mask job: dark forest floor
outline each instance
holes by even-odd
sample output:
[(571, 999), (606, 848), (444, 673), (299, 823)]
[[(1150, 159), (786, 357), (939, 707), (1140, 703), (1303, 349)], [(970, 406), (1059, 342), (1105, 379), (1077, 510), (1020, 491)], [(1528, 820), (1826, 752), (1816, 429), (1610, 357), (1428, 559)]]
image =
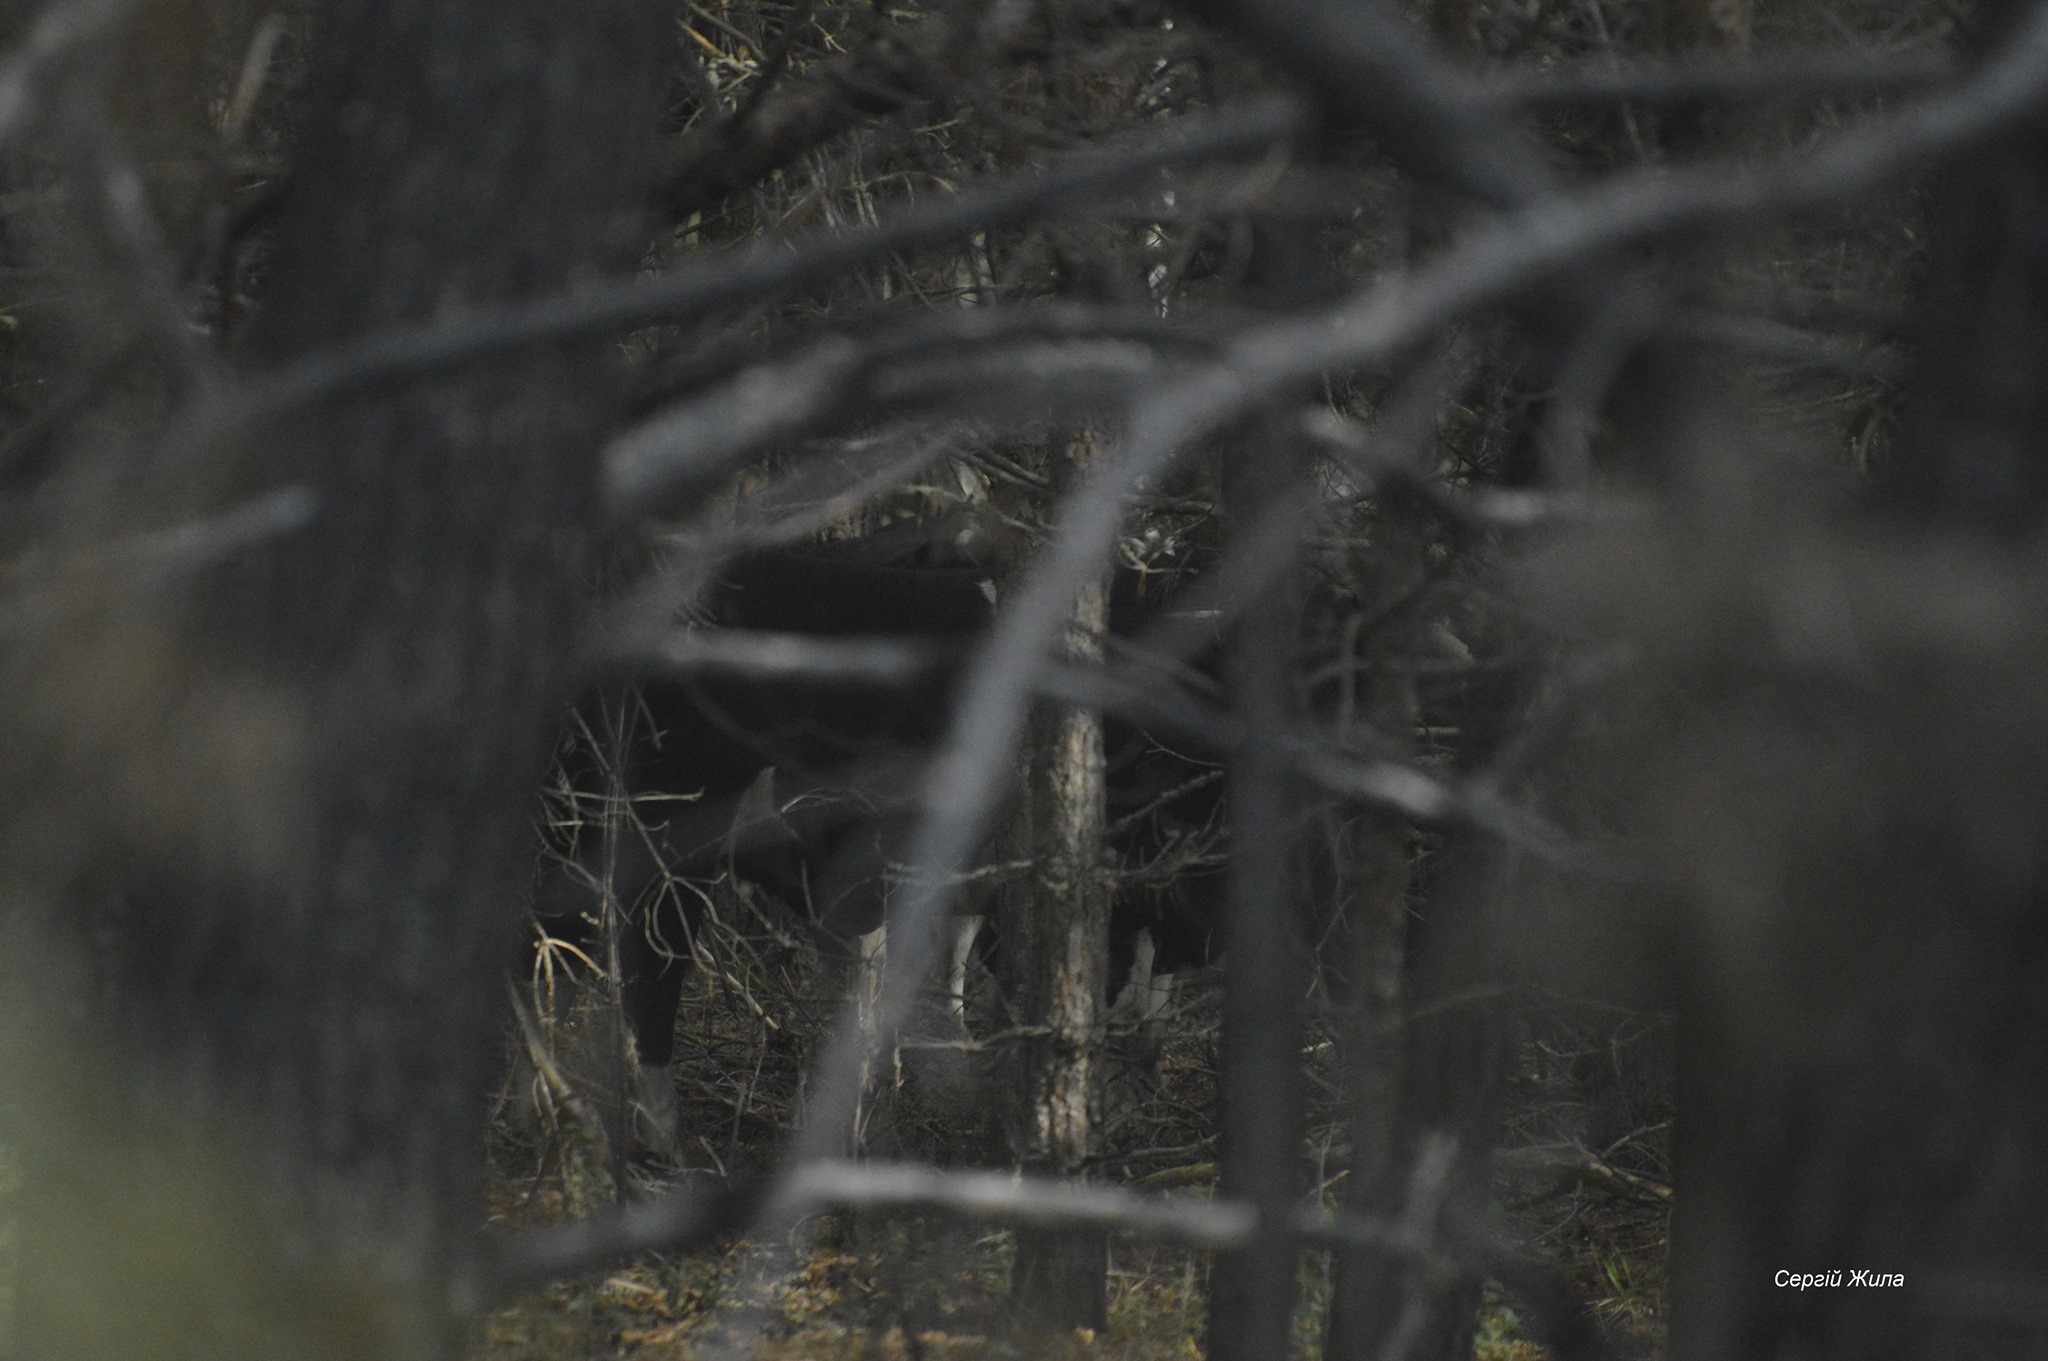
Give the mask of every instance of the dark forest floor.
[[(808, 1227), (807, 1242), (770, 1265), (744, 1243), (693, 1257), (651, 1256), (601, 1275), (535, 1292), (491, 1317), (476, 1361), (565, 1361), (569, 1358), (910, 1358), (1199, 1358), (1202, 1340), (1206, 1256), (1121, 1238), (1112, 1244), (1108, 1329), (1104, 1335), (1027, 1339), (1013, 1329), (1007, 1297), (1013, 1238), (1003, 1229), (916, 1217), (847, 1221), (831, 1216)], [(1549, 1261), (1628, 1354), (1661, 1355), (1668, 1200), (1569, 1164), (1599, 1136), (1605, 1165), (1645, 1173), (1657, 1187), (1669, 1129), (1643, 1118), (1640, 1080), (1621, 1096), (1585, 1079), (1586, 1057), (1626, 1072), (1582, 1032), (1551, 1024), (1530, 1041), (1512, 1091), (1498, 1191), (1510, 1236)], [(680, 1175), (763, 1166), (796, 1101), (796, 1077), (808, 1056), (800, 1016), (707, 975), (683, 1010), (687, 1060), (678, 1077), (687, 1141)], [(1213, 1000), (1197, 989), (1114, 1120), (1113, 1152), (1098, 1175), (1128, 1185), (1206, 1195), (1215, 1177), (1207, 1114), (1213, 1097), (1213, 1031), (1204, 1023)], [(554, 1223), (608, 1204), (616, 1186), (606, 1135), (569, 1113), (547, 1138), (502, 1127), (493, 1150), (493, 1220), (503, 1224)], [(890, 1120), (869, 1127), (880, 1155), (988, 1165), (999, 1162), (973, 1057), (943, 1047), (909, 1052), (897, 1074)], [(1480, 1361), (1534, 1361), (1545, 1353), (1528, 1339), (1510, 1301), (1489, 1289), (1474, 1356)], [(1305, 1253), (1296, 1356), (1316, 1359), (1327, 1268), (1320, 1254)], [(566, 1013), (551, 1036), (571, 1069), (611, 1042), (591, 1007)], [(642, 1167), (627, 1174), (638, 1190), (654, 1189), (663, 1174)], [(596, 1081), (581, 1118), (617, 1098)], [(741, 1278), (772, 1281), (763, 1298), (741, 1299)], [(1618, 1142), (1601, 1124), (1637, 1122)]]

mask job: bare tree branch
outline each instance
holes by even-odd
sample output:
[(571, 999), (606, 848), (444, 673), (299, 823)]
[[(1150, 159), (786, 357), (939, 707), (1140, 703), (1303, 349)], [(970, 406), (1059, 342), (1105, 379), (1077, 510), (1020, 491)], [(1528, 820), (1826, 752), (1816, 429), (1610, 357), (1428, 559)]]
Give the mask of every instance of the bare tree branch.
[(679, 139), (663, 170), (662, 205), (675, 221), (714, 205), (845, 131), (851, 114), (876, 119), (942, 92), (944, 47), (953, 37), (953, 24), (942, 20), (919, 26), (936, 32), (904, 32), (879, 24), (866, 43), (823, 64), (820, 68), (753, 98), (731, 118)]
[[(1252, 1241), (1259, 1228), (1255, 1211), (1243, 1203), (1162, 1195), (1044, 1177), (829, 1160), (806, 1164), (773, 1183), (735, 1182), (631, 1204), (613, 1212), (557, 1228), (500, 1236), (493, 1255), (493, 1286), (503, 1292), (587, 1271), (638, 1253), (698, 1250), (734, 1233), (746, 1219), (789, 1223), (829, 1209), (937, 1213), (1037, 1227), (1097, 1227), (1208, 1250), (1235, 1248)], [(1546, 1269), (1506, 1249), (1490, 1230), (1456, 1214), (1446, 1216), (1447, 1241), (1433, 1234), (1434, 1214), (1409, 1213), (1396, 1220), (1327, 1212), (1314, 1204), (1296, 1210), (1281, 1232), (1303, 1247), (1361, 1247), (1414, 1261), (1436, 1271), (1475, 1265), (1514, 1289), (1559, 1357), (1601, 1361), (1614, 1355)]]
[(606, 667), (638, 675), (700, 675), (762, 680), (795, 679), (887, 685), (907, 683), (960, 656), (960, 649), (887, 637), (833, 637), (739, 629), (703, 629), (644, 643), (605, 656)]
[(1303, 428), (1371, 487), (1399, 488), (1447, 525), (1474, 533), (1521, 530), (1562, 523), (1639, 520), (1653, 512), (1650, 502), (1619, 492), (1539, 491), (1516, 488), (1454, 489), (1382, 445), (1374, 430), (1323, 408), (1303, 412)]
[(1733, 165), (1628, 175), (1585, 190), (1550, 193), (1479, 228), (1436, 259), (1319, 314), (1250, 330), (1231, 343), (1226, 360), (1145, 402), (1133, 424), (1133, 442), (1150, 429), (1160, 438), (1185, 439), (1241, 415), (1269, 394), (1333, 369), (1378, 365), (1460, 316), (1648, 238), (1726, 224), (1771, 212), (1813, 212), (1926, 167), (2027, 117), (2048, 97), (2048, 7), (2038, 7), (2012, 39), (1964, 85), (1806, 152), (1752, 167)]
[[(592, 668), (604, 675), (624, 674), (642, 678), (695, 676), (891, 685), (908, 683), (963, 656), (955, 647), (887, 637), (832, 637), (740, 629), (702, 629), (621, 643), (593, 657)], [(1284, 735), (1277, 750), (1293, 772), (1329, 794), (1399, 813), (1424, 823), (1467, 822), (1556, 866), (1586, 869), (1594, 864), (1585, 849), (1529, 812), (1506, 803), (1483, 781), (1463, 781), (1405, 760), (1345, 750), (1334, 734), (1306, 729)], [(1245, 749), (1249, 729), (1235, 714), (1161, 684), (1156, 676), (1126, 668), (1097, 668), (1052, 658), (1044, 663), (1035, 687), (1038, 694), (1070, 704), (1116, 712), (1226, 760)]]
[(0, 60), (0, 146), (9, 142), (25, 127), (47, 112), (49, 87), (75, 52), (95, 41), (112, 36), (132, 5), (132, 0), (50, 0), (18, 51)]
[[(1754, 171), (1729, 166), (1687, 173), (1639, 175), (1582, 192), (1551, 194), (1484, 227), (1431, 263), (1315, 317), (1253, 329), (1228, 346), (1227, 359), (1138, 403), (1122, 446), (1103, 461), (1102, 475), (1066, 497), (1055, 535), (973, 668), (949, 738), (930, 771), (913, 861), (920, 871), (893, 905), (891, 957), (873, 1031), (888, 1036), (900, 1027), (940, 952), (938, 927), (950, 904), (955, 879), (969, 863), (993, 814), (1037, 679), (1071, 598), (1110, 551), (1126, 499), (1140, 482), (1170, 469), (1189, 440), (1240, 416), (1272, 394), (1334, 367), (1380, 363), (1466, 311), (1503, 299), (1556, 272), (1657, 234), (1733, 221), (1772, 209), (1811, 210), (1904, 174), (2000, 129), (2038, 104), (2048, 86), (2048, 7), (2042, 7), (1969, 83), (1885, 122)], [(816, 1065), (805, 1118), (787, 1156), (797, 1167), (836, 1152), (856, 1108), (869, 1041), (848, 1013)]]
[(1027, 308), (979, 308), (951, 314), (925, 315), (860, 338), (842, 334), (815, 341), (797, 356), (752, 365), (709, 392), (690, 398), (618, 437), (606, 453), (606, 501), (615, 519), (643, 512), (683, 488), (702, 485), (775, 444), (845, 423), (869, 404), (904, 406), (968, 400), (981, 415), (1008, 390), (1024, 397), (1048, 391), (1060, 392), (1063, 406), (1083, 403), (1070, 389), (1077, 379), (1095, 379), (1119, 397), (1135, 382), (1159, 377), (1162, 348), (1213, 356), (1218, 346), (1214, 337), (1129, 308), (1055, 303)]
[(71, 556), (63, 562), (60, 579), (23, 588), (18, 581), (0, 599), (0, 640), (66, 617), (70, 611), (90, 605), (97, 591), (111, 584), (126, 593), (154, 590), (256, 545), (299, 530), (312, 522), (319, 509), (318, 496), (307, 488), (294, 486), (260, 497), (212, 517), (171, 526)]
[[(1345, 749), (1357, 734), (1341, 735), (1304, 724), (1279, 736), (1278, 751), (1293, 773), (1326, 793), (1361, 804), (1385, 809), (1426, 824), (1467, 823), (1556, 867), (1621, 873), (1533, 813), (1504, 801), (1486, 779), (1463, 780), (1390, 753), (1383, 755)], [(1056, 660), (1044, 664), (1036, 689), (1044, 697), (1118, 713), (1225, 761), (1242, 750), (1249, 739), (1247, 725), (1229, 710), (1202, 702), (1151, 675), (1126, 668), (1092, 668)]]
[(1595, 108), (1626, 101), (1665, 106), (1790, 96), (1809, 97), (1911, 93), (1961, 77), (1965, 69), (1950, 51), (1910, 48), (1893, 51), (1824, 50), (1739, 58), (1701, 55), (1661, 62), (1587, 61), (1486, 73), (1480, 87), (1501, 103), (1536, 110)]
[(1192, 0), (1189, 7), (1215, 23), (1248, 36), (1313, 89), (1325, 119), (1336, 126), (1368, 133), (1388, 156), (1423, 183), (1442, 185), (1497, 208), (1533, 199), (1547, 187), (1549, 176), (1540, 150), (1505, 115), (1505, 109), (1467, 71), (1439, 57), (1421, 34), (1389, 5), (1338, 0)]
[(1191, 120), (1125, 147), (1080, 155), (1039, 174), (1016, 177), (915, 210), (873, 228), (761, 245), (744, 251), (711, 253), (656, 279), (618, 282), (575, 294), (481, 308), (456, 322), (393, 329), (314, 355), (236, 393), (217, 410), (192, 414), (165, 438), (160, 461), (174, 466), (194, 450), (229, 433), (367, 385), (462, 365), (498, 354), (613, 332), (632, 325), (695, 316), (824, 280), (876, 257), (1019, 221), (1087, 194), (1120, 190), (1150, 171), (1175, 162), (1260, 152), (1292, 135), (1299, 120), (1289, 104), (1266, 103), (1203, 120)]
[[(793, 1222), (828, 1209), (943, 1213), (1037, 1227), (1099, 1227), (1210, 1250), (1240, 1246), (1252, 1239), (1257, 1218), (1250, 1206), (1224, 1201), (1167, 1196), (1038, 1176), (827, 1160), (804, 1164), (768, 1186), (731, 1185), (678, 1193), (560, 1228), (525, 1233), (499, 1242), (495, 1273), (501, 1288), (554, 1279), (636, 1253), (698, 1249), (735, 1230), (737, 1205), (758, 1205), (760, 1219)], [(1305, 1246), (1361, 1245), (1429, 1262), (1442, 1260), (1442, 1250), (1413, 1226), (1350, 1216), (1329, 1217), (1315, 1207), (1303, 1207), (1283, 1231)]]
[(901, 429), (848, 441), (833, 451), (811, 451), (797, 460), (789, 478), (749, 499), (735, 524), (724, 523), (727, 508), (715, 504), (663, 541), (673, 553), (668, 566), (632, 591), (600, 620), (584, 666), (592, 674), (605, 675), (642, 666), (636, 656), (665, 646), (679, 611), (697, 598), (724, 563), (743, 550), (787, 544), (822, 529), (871, 498), (895, 488), (925, 467), (960, 451), (968, 437), (965, 428), (953, 427), (931, 434)]
[[(979, 429), (965, 422), (933, 432), (916, 424), (834, 442), (825, 448), (803, 450), (777, 480), (749, 496), (736, 508), (720, 503), (677, 529), (665, 542), (688, 549), (692, 557), (723, 559), (743, 550), (787, 545), (827, 528), (876, 497), (907, 484), (946, 458), (970, 458), (972, 446), (981, 442)], [(665, 629), (670, 612), (658, 619)]]
[(1761, 361), (1779, 363), (1796, 368), (1830, 372), (1851, 378), (1895, 382), (1905, 375), (1905, 362), (1897, 352), (1877, 347), (1829, 340), (1792, 325), (1766, 317), (1744, 316), (1694, 309), (1665, 319), (1657, 328), (1666, 337), (1724, 348)]

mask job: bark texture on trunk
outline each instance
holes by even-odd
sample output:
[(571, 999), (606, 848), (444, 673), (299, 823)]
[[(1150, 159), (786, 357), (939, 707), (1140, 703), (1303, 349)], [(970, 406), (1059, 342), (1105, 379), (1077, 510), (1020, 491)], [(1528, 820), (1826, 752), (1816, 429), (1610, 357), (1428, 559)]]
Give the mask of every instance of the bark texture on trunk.
[[(599, 351), (589, 346), (494, 361), (430, 380), (391, 383), (244, 431), (175, 468), (147, 458), (111, 486), (105, 519), (138, 529), (292, 486), (306, 493), (307, 522), (238, 554), (183, 593), (111, 599), (10, 674), (26, 751), (70, 788), (91, 788), (89, 865), (45, 857), (52, 897), (95, 923), (103, 1003), (66, 1058), (36, 1065), (42, 1133), (29, 1147), (21, 1339), (34, 1356), (441, 1357), (458, 1354), (479, 1304), (480, 1157), (502, 963), (517, 920), (526, 807), (571, 667), (585, 546), (597, 511), (597, 439), (611, 407)], [(241, 359), (260, 372), (378, 332), (568, 285), (582, 270), (631, 262), (658, 86), (659, 15), (631, 0), (581, 4), (362, 0), (333, 7), (260, 319)], [(70, 681), (83, 666), (101, 679), (91, 695)]]
[[(1029, 780), (1035, 868), (1003, 932), (1013, 961), (1013, 1008), (1027, 1023), (1044, 1029), (1023, 1045), (1021, 1100), (1012, 1122), (1012, 1156), (1025, 1166), (1078, 1177), (1099, 1150), (1101, 1028), (1106, 999), (1109, 940), (1109, 887), (1103, 864), (1106, 813), (1105, 754), (1101, 716), (1092, 710), (1072, 708), (1042, 716)], [(1104, 1329), (1107, 1323), (1107, 1238), (1101, 1231), (1019, 1231), (1012, 1293), (1026, 1326), (1047, 1330)], [(1098, 578), (1076, 597), (1067, 632), (1066, 651), (1075, 662), (1100, 664), (1108, 629), (1108, 581)], [(1086, 477), (1098, 453), (1094, 437), (1084, 433), (1068, 446), (1069, 468)]]

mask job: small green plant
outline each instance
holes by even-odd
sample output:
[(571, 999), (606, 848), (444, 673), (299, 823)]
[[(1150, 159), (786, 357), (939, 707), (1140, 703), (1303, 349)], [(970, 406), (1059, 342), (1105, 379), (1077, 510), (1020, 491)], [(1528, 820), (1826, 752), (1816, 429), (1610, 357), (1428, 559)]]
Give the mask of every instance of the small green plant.
[(1627, 1333), (1645, 1337), (1654, 1331), (1659, 1313), (1657, 1292), (1638, 1262), (1618, 1251), (1599, 1258), (1598, 1268), (1607, 1288), (1606, 1297), (1595, 1302), (1592, 1309), (1603, 1323)]
[(1505, 1300), (1497, 1284), (1488, 1281), (1483, 1293), (1474, 1340), (1474, 1361), (1541, 1361), (1545, 1354), (1537, 1344), (1523, 1335), (1521, 1321)]

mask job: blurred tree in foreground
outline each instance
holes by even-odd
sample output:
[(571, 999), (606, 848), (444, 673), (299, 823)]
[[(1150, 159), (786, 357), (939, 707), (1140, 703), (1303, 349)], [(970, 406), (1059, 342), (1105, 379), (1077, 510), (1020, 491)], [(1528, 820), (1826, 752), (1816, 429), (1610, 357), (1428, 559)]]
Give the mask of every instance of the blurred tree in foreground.
[[(785, 1232), (822, 1205), (997, 1216), (1032, 1230), (1022, 1294), (1056, 1326), (1099, 1316), (1100, 1233), (1114, 1228), (1213, 1249), (1211, 1355), (1286, 1355), (1307, 1247), (1335, 1255), (1325, 1356), (1466, 1355), (1482, 1280), (1505, 1284), (1557, 1357), (1605, 1355), (1609, 1345), (1500, 1231), (1493, 1157), (1527, 994), (1571, 989), (1675, 1015), (1678, 1079), (1670, 1355), (1689, 1358), (2035, 1356), (2048, 1340), (2048, 816), (2048, 623), (2041, 610), (2048, 239), (2040, 232), (2048, 8), (1999, 0), (1953, 35), (1947, 10), (1670, 4), (1393, 7), (1336, 0), (935, 0), (914, 5), (358, 0), (267, 13), (233, 0), (61, 0), (0, 16), (7, 339), (0, 491), (0, 1140), (21, 1162), (10, 1347), (21, 1356), (453, 1357), (498, 1291), (630, 1251)], [(682, 1187), (551, 1230), (483, 1237), (484, 1124), (529, 851), (523, 821), (561, 708), (591, 676), (844, 675), (902, 658), (835, 640), (688, 628), (701, 588), (745, 547), (866, 531), (946, 505), (1002, 532), (1001, 606), (923, 778), (879, 996), (848, 1008), (806, 1070), (800, 1116), (768, 1179)], [(1225, 770), (1228, 820), (1195, 849), (1226, 860), (1218, 1199), (1178, 1201), (1084, 1180), (1105, 1136), (1106, 913), (1143, 867), (1106, 865), (1099, 713)], [(910, 1021), (962, 881), (997, 831), (1021, 766), (1033, 770), (1009, 995), (1029, 1036), (1007, 1155), (1046, 1174), (1027, 1179), (842, 1161), (877, 1053)], [(1201, 634), (1114, 633), (1110, 567), (1166, 588)], [(1341, 1209), (1310, 1181), (1310, 1090), (1333, 1083), (1345, 1109)]]

